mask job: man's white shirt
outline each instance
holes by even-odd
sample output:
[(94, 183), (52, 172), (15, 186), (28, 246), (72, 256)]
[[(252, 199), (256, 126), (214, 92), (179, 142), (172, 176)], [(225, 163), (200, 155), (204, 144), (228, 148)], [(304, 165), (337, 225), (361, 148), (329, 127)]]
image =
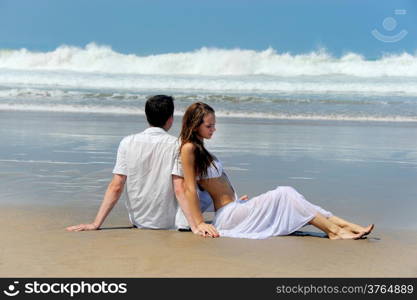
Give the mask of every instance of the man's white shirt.
[(129, 214), (130, 222), (140, 228), (167, 229), (176, 229), (175, 222), (178, 206), (173, 189), (172, 177), (171, 175), (178, 152), (179, 144), (177, 138), (167, 133), (164, 129), (157, 127), (151, 127), (143, 131), (143, 132), (125, 137), (120, 143), (118, 150), (116, 164), (113, 170), (114, 174), (126, 175), (126, 190), (127, 194), (126, 205)]

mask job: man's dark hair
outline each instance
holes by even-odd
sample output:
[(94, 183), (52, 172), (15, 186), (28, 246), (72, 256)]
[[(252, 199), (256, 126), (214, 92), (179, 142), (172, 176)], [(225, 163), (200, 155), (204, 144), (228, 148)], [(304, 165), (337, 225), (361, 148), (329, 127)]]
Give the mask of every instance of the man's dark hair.
[(145, 112), (147, 119), (148, 123), (152, 126), (157, 127), (163, 127), (169, 118), (173, 116), (174, 110), (174, 101), (173, 97), (164, 95), (156, 95), (149, 98), (146, 103), (145, 108)]

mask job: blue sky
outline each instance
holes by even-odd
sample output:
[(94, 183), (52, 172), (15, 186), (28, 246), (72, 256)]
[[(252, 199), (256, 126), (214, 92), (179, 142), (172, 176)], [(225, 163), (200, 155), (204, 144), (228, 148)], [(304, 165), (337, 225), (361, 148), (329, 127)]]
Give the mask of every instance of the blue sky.
[[(216, 0), (204, 1), (198, 0), (154, 1), (62, 0), (0, 0), (0, 48), (25, 48), (38, 51), (52, 50), (62, 44), (84, 46), (91, 42), (112, 46), (118, 52), (143, 55), (163, 53), (191, 51), (202, 47), (235, 48), (263, 50), (271, 46), (279, 52), (289, 52), (293, 54), (307, 53), (323, 47), (336, 57), (350, 51), (363, 54), (366, 58), (376, 58), (385, 53), (399, 53), (403, 52), (416, 53), (417, 47), (417, 1), (388, 0), (290, 0), (286, 1), (248, 0)], [(375, 29), (386, 35), (394, 35), (405, 29), (408, 33), (406, 37), (395, 43), (385, 43), (374, 38), (370, 31)], [(396, 21), (396, 27), (389, 31), (384, 28), (383, 21), (390, 17)], [(405, 9), (407, 13), (403, 15), (395, 15), (395, 9)]]

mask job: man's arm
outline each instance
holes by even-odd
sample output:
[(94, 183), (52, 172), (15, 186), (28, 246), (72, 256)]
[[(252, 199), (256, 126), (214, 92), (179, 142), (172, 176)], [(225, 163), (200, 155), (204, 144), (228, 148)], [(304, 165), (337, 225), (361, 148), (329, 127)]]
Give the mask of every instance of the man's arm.
[(123, 191), (126, 180), (126, 175), (114, 174), (112, 180), (108, 186), (101, 205), (95, 219), (93, 223), (87, 224), (81, 224), (67, 227), (66, 230), (70, 231), (74, 231), (95, 230), (99, 229), (103, 222), (118, 201)]

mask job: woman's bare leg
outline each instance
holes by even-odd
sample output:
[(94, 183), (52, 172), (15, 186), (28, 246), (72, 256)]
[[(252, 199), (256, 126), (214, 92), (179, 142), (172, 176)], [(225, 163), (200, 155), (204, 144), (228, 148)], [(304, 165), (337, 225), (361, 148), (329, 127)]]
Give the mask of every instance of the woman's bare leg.
[(364, 234), (365, 233), (355, 233), (336, 224), (332, 222), (327, 218), (318, 212), (317, 215), (308, 223), (318, 228), (323, 231), (328, 235), (329, 239), (357, 239), (361, 238)]
[(371, 224), (366, 227), (360, 226), (360, 225), (349, 222), (341, 218), (336, 216), (331, 216), (333, 217), (329, 217), (328, 220), (337, 225), (343, 228), (351, 230), (352, 232), (359, 233), (364, 233), (364, 235), (368, 235), (374, 228), (374, 224)]

